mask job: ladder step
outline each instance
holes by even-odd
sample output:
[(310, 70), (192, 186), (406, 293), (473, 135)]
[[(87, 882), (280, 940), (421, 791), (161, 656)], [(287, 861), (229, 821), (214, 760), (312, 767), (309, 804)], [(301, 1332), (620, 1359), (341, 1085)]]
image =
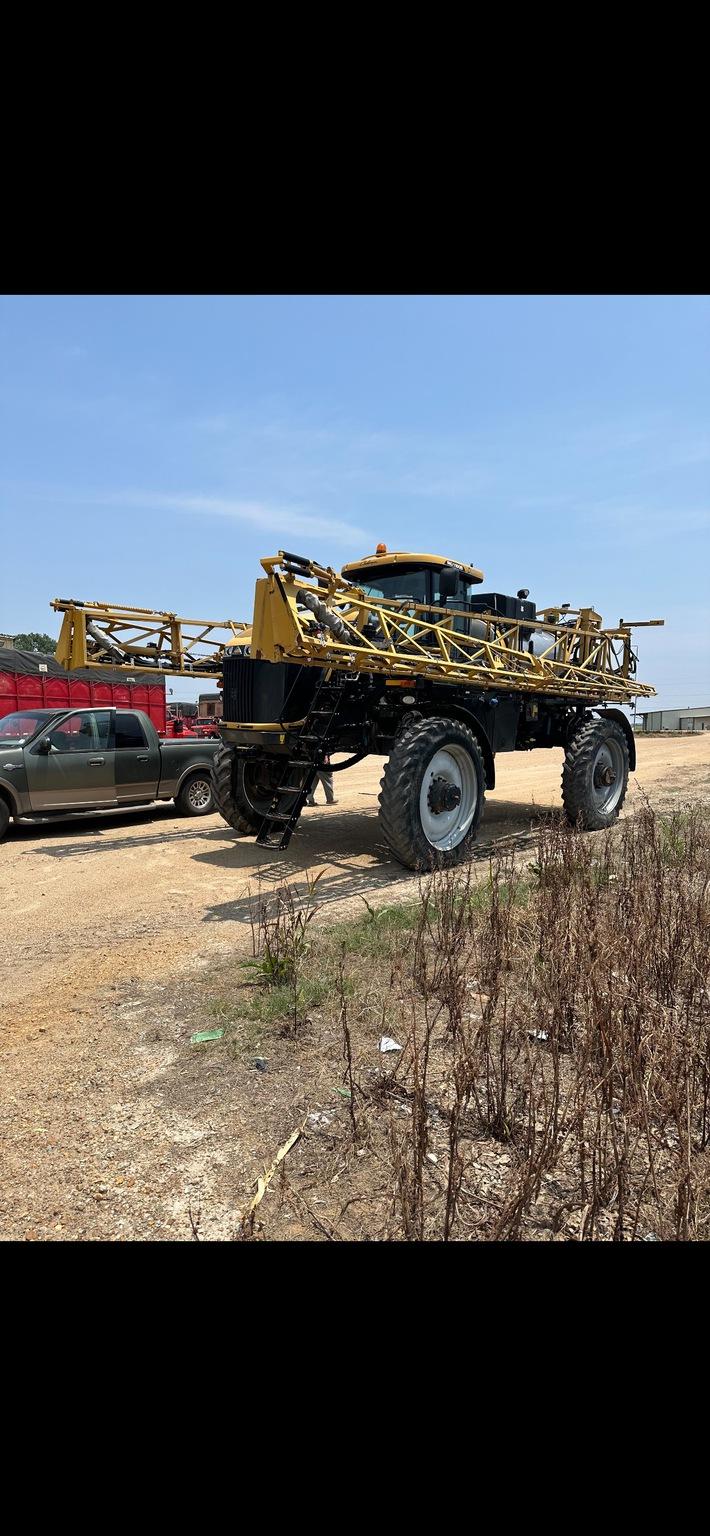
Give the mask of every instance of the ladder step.
[[(286, 849), (320, 768), (321, 755), (327, 755), (330, 734), (342, 702), (343, 682), (339, 681), (323, 685), (315, 693), (313, 704), (297, 736), (298, 744), (311, 749), (307, 758), (289, 758), (284, 765), (284, 773), (295, 770), (300, 777), (299, 783), (282, 783), (275, 791), (272, 802), (274, 809), (263, 818), (256, 840), (260, 847)], [(278, 809), (288, 797), (293, 797), (287, 809)]]
[(277, 847), (281, 849), (287, 847), (295, 826), (287, 825), (280, 829), (273, 829), (270, 827), (265, 830), (260, 831), (257, 837), (256, 842), (258, 846), (267, 847)]

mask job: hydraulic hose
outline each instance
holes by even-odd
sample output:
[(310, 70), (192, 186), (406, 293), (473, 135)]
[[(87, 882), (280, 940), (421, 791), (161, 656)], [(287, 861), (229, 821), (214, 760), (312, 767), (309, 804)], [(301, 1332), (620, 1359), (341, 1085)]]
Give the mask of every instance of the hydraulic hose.
[(301, 592), (300, 596), (303, 603), (314, 615), (322, 625), (330, 630), (339, 641), (345, 643), (353, 639), (353, 632), (349, 624), (337, 615), (331, 612), (324, 601), (312, 590)]

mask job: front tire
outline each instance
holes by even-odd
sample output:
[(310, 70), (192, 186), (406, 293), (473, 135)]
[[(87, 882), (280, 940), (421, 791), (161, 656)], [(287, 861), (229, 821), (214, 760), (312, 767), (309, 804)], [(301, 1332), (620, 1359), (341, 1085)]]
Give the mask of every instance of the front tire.
[(420, 720), (397, 741), (386, 765), (379, 798), (381, 828), (392, 853), (405, 867), (417, 870), (449, 867), (460, 863), (470, 856), (484, 804), (485, 776), (481, 747), (472, 732), (458, 720), (436, 718)]
[(236, 753), (228, 746), (223, 746), (213, 759), (211, 772), (213, 794), (216, 808), (225, 821), (241, 836), (253, 835), (259, 830), (260, 822), (250, 813), (237, 794), (237, 771), (238, 765)]
[(617, 819), (626, 795), (629, 770), (629, 753), (624, 731), (613, 721), (588, 717), (574, 734), (567, 746), (562, 776), (562, 799), (567, 818), (574, 825), (584, 830), (605, 830)]
[(10, 823), (11, 815), (10, 811), (4, 799), (0, 797), (0, 840), (4, 837), (8, 829)]
[(285, 759), (280, 756), (269, 758), (241, 757), (230, 746), (224, 746), (214, 757), (212, 767), (212, 784), (215, 806), (226, 822), (241, 836), (254, 836), (259, 832), (264, 818), (268, 815), (276, 788), (283, 773)]

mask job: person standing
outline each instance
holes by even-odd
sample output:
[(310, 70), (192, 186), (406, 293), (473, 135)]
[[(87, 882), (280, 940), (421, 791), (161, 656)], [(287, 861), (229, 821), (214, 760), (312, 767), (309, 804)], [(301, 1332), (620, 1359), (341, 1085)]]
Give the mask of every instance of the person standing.
[(334, 795), (333, 780), (333, 775), (330, 763), (330, 757), (324, 757), (323, 767), (317, 772), (316, 781), (306, 799), (306, 804), (310, 806), (316, 806), (315, 793), (316, 784), (320, 781), (323, 785), (325, 792), (327, 804), (338, 804), (337, 800)]

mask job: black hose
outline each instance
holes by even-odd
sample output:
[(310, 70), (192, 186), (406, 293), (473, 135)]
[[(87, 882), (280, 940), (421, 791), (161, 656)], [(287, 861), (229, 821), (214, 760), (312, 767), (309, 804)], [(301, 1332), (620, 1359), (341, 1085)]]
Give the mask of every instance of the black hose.
[(363, 748), (343, 762), (338, 764), (330, 763), (330, 771), (333, 772), (341, 771), (352, 766), (367, 756), (369, 752), (369, 748)]
[(310, 565), (312, 565), (312, 561), (307, 558), (307, 554), (290, 554), (288, 550), (281, 550), (281, 554), (283, 554), (284, 561), (294, 561), (294, 565), (307, 565), (310, 575)]

